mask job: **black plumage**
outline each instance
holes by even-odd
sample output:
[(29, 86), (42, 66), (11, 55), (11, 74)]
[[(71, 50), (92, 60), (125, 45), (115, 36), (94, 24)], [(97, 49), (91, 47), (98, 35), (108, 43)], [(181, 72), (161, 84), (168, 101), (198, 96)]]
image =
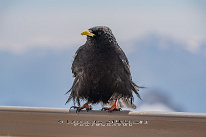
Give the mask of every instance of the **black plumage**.
[(110, 100), (121, 99), (126, 102), (132, 102), (133, 97), (132, 92), (133, 92), (140, 98), (138, 91), (139, 86), (136, 85), (132, 80), (131, 74), (130, 72), (128, 60), (125, 54), (118, 44), (112, 32), (108, 27), (104, 26), (98, 26), (89, 29), (81, 35), (87, 35), (87, 39), (86, 43), (79, 48), (76, 52), (72, 66), (72, 72), (75, 78), (71, 89), (66, 93), (71, 92), (69, 97), (66, 103), (72, 99), (80, 105), (80, 100), (85, 100), (91, 103), (100, 103), (98, 102), (106, 103)]

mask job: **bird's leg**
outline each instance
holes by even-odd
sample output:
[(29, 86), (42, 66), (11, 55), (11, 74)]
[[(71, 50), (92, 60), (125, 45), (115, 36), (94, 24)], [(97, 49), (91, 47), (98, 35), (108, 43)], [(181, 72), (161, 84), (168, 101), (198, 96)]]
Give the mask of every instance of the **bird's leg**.
[(82, 106), (81, 107), (73, 106), (69, 109), (73, 108), (77, 110), (75, 111), (78, 112), (85, 108), (87, 111), (88, 112), (90, 110), (92, 110), (92, 106), (90, 105), (89, 104), (88, 102), (86, 103)]
[(114, 104), (110, 107), (104, 107), (101, 109), (106, 111), (107, 109), (109, 112), (116, 111), (120, 111), (121, 109), (122, 108), (117, 108), (117, 105), (118, 99), (116, 99)]

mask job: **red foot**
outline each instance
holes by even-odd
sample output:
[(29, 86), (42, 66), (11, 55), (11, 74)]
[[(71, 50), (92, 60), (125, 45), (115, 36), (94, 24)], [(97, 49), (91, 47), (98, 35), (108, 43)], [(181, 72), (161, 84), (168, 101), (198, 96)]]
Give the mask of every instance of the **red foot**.
[(73, 106), (69, 109), (73, 108), (76, 109), (76, 112), (80, 112), (81, 110), (85, 108), (87, 111), (88, 112), (90, 110), (92, 110), (92, 106), (90, 105), (87, 104), (89, 103), (85, 103), (84, 105), (80, 107), (74, 106)]
[(122, 108), (117, 108), (117, 101), (119, 100), (116, 99), (114, 104), (110, 107), (105, 107), (100, 110), (102, 110), (106, 111), (107, 109), (109, 112), (116, 111), (120, 111), (121, 109)]

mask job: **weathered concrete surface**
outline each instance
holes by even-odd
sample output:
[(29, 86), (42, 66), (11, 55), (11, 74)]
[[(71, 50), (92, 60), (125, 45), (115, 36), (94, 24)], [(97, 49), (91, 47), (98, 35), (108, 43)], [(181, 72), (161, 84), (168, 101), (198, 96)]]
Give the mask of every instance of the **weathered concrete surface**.
[(79, 113), (65, 109), (34, 108), (10, 107), (0, 107), (0, 136), (16, 136), (55, 137), (111, 137), (167, 137), (206, 137), (206, 114), (175, 113), (168, 113), (138, 112), (132, 112), (126, 111), (109, 113), (100, 111), (93, 111), (87, 112), (83, 111)]

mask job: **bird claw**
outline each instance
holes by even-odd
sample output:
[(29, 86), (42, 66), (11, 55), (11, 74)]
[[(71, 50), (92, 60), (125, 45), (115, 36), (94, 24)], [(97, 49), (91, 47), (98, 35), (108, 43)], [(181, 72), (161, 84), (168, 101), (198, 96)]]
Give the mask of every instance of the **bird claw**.
[(70, 109), (74, 108), (75, 109), (80, 107), (75, 106), (71, 106), (73, 107), (70, 107)]
[(87, 112), (93, 109), (92, 108), (91, 106), (89, 107), (87, 107), (86, 110)]

